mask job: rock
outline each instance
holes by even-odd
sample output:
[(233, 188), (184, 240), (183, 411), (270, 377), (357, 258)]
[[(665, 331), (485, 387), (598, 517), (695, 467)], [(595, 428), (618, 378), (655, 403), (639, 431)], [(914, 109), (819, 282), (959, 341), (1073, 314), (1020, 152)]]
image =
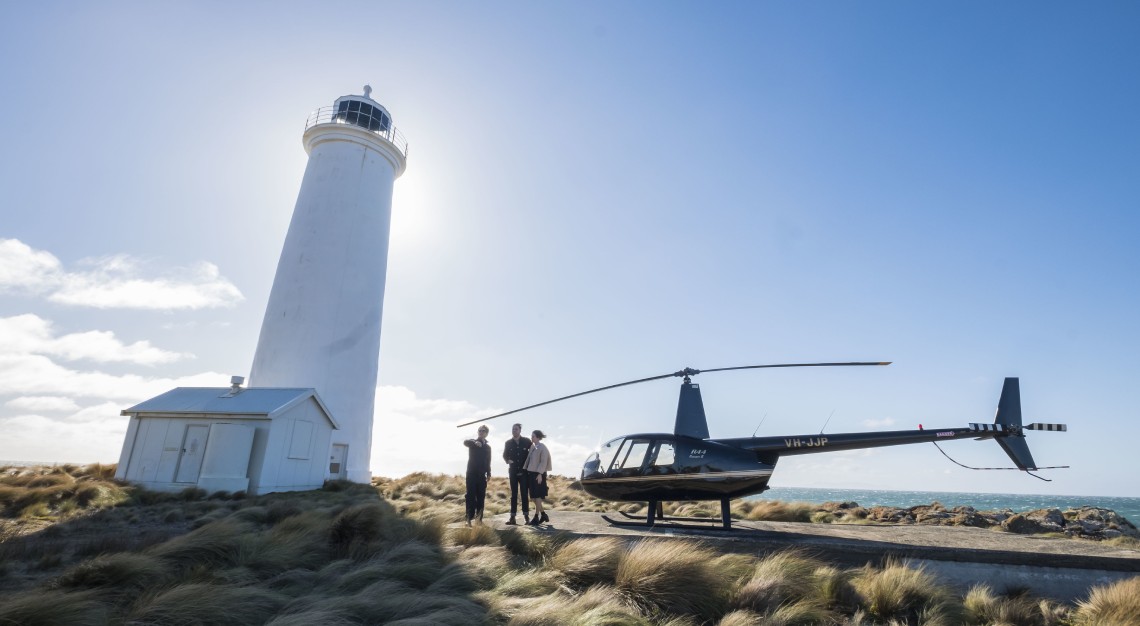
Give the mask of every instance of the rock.
[(1102, 522), (1093, 520), (1079, 520), (1078, 524), (1084, 534), (1094, 534), (1106, 529), (1105, 526)]
[(1124, 535), (1121, 531), (1114, 529), (1106, 529), (1101, 533), (1105, 539), (1113, 539), (1119, 537)]
[(1008, 531), (1019, 534), (1032, 534), (1041, 532), (1040, 524), (1024, 515), (1020, 514), (1014, 514), (1002, 522), (1002, 527)]

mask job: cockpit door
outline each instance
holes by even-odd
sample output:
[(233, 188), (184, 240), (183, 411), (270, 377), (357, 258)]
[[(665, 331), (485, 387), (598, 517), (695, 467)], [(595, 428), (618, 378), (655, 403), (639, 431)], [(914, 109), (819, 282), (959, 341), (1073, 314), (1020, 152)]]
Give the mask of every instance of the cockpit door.
[(626, 439), (621, 445), (611, 463), (607, 473), (607, 477), (639, 475), (651, 442), (647, 439)]

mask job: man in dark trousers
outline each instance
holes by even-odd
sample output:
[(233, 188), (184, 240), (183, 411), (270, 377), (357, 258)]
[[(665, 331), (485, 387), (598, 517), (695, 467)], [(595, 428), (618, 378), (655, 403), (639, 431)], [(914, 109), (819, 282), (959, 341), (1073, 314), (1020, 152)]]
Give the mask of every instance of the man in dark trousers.
[(466, 478), (466, 523), (470, 528), (472, 520), (477, 519), (482, 522), (483, 512), (487, 482), (491, 475), (491, 449), (486, 439), (489, 432), (488, 426), (483, 425), (478, 428), (478, 438), (465, 440), (464, 444), (468, 449), (469, 455)]
[(530, 440), (521, 436), (522, 429), (521, 424), (515, 423), (512, 428), (512, 438), (506, 441), (503, 457), (509, 466), (509, 481), (511, 493), (511, 505), (510, 518), (505, 524), (510, 525), (517, 525), (516, 516), (518, 502), (520, 493), (524, 518), (524, 525), (529, 519), (529, 506), (527, 480), (526, 472), (523, 468), (532, 444)]

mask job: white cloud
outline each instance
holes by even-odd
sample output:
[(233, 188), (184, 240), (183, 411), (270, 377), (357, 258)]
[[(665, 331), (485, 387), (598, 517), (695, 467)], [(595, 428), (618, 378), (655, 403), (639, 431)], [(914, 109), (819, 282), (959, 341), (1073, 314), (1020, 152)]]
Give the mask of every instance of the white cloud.
[(244, 299), (237, 287), (221, 275), (217, 265), (202, 261), (188, 268), (173, 268), (156, 277), (145, 277), (141, 262), (127, 254), (82, 260), (80, 264), (84, 269), (68, 272), (55, 256), (45, 251), (36, 250), (18, 240), (0, 238), (0, 291), (14, 291), (46, 296), (51, 301), (68, 305), (106, 309), (115, 308), (160, 310), (197, 309), (232, 306)]
[(0, 354), (41, 354), (59, 357), (67, 361), (88, 360), (102, 363), (111, 362), (125, 362), (147, 365), (169, 363), (193, 356), (164, 350), (155, 347), (145, 340), (124, 345), (111, 331), (88, 331), (54, 337), (50, 321), (30, 313), (0, 319)]
[(874, 419), (867, 419), (862, 421), (861, 423), (864, 427), (871, 428), (880, 428), (894, 425), (897, 421), (893, 418), (887, 417), (888, 418)]
[(62, 272), (62, 266), (58, 259), (48, 252), (35, 250), (18, 240), (10, 239), (0, 239), (0, 290), (5, 290), (39, 292), (57, 282)]
[(226, 386), (230, 376), (214, 372), (210, 372), (175, 378), (150, 378), (132, 374), (116, 375), (95, 371), (81, 371), (61, 366), (45, 356), (33, 354), (0, 354), (0, 395), (51, 395), (76, 398), (96, 398), (133, 403), (159, 394), (179, 386)]
[[(477, 424), (457, 429), (457, 424), (498, 413), (496, 408), (480, 408), (467, 401), (419, 398), (414, 391), (402, 386), (380, 386), (377, 392), (371, 466), (375, 476), (401, 477), (416, 471), (463, 475), (466, 469), (467, 452), (461, 441), (475, 436)], [(548, 437), (544, 442), (550, 448), (555, 474), (577, 477), (582, 463), (592, 450), (589, 446), (546, 432)], [(509, 438), (512, 420), (499, 423), (491, 422), (487, 424), (491, 430), (489, 437), (496, 445), (493, 461), (493, 474), (504, 475), (506, 467), (501, 458), (500, 446)]]
[(5, 433), (0, 442), (0, 460), (13, 461), (88, 463), (94, 462), (113, 463), (118, 461), (129, 419), (119, 414), (121, 407), (114, 403), (105, 403), (81, 409), (64, 419), (56, 419), (34, 414), (0, 417), (0, 429)]
[(73, 399), (65, 397), (55, 396), (21, 396), (5, 402), (5, 406), (19, 411), (37, 412), (42, 411), (48, 412), (71, 411), (77, 411), (80, 407)]

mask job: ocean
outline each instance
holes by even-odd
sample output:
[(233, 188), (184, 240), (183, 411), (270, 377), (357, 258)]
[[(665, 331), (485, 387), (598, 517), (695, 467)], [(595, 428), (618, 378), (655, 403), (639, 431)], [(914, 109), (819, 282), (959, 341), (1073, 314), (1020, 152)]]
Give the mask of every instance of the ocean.
[(880, 505), (904, 508), (938, 502), (949, 508), (957, 506), (971, 506), (979, 510), (994, 510), (1009, 509), (1020, 512), (1044, 508), (1057, 508), (1062, 510), (1084, 506), (1095, 506), (1114, 510), (1135, 524), (1140, 524), (1140, 498), (1124, 497), (1040, 495), (951, 492), (870, 490), (784, 487), (774, 487), (755, 498), (791, 502), (804, 502), (816, 504), (831, 501), (855, 502), (865, 507)]

